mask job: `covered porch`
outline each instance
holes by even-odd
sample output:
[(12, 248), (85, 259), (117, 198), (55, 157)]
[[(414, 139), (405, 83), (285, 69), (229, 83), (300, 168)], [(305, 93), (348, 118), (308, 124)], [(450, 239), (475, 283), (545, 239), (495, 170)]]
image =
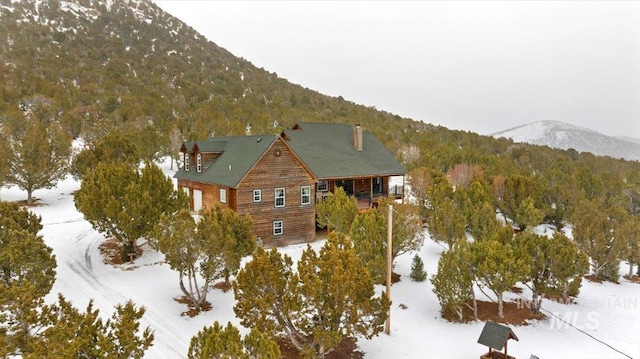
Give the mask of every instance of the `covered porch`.
[(337, 187), (341, 187), (347, 195), (355, 197), (357, 201), (358, 209), (363, 210), (377, 207), (380, 198), (385, 198), (389, 197), (400, 200), (404, 200), (404, 176), (394, 176), (394, 178), (388, 176), (383, 177), (369, 177), (350, 179), (331, 179), (318, 182), (316, 188), (316, 201), (322, 201), (327, 196), (335, 191)]

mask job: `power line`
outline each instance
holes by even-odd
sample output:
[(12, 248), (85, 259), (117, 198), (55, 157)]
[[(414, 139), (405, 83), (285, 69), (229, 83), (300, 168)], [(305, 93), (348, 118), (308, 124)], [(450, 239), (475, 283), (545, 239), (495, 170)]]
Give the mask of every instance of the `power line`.
[[(571, 323), (559, 317), (553, 313), (545, 309), (541, 305), (539, 309), (558, 319), (560, 321), (568, 325), (572, 328), (578, 331), (592, 339), (608, 347), (618, 353), (630, 359), (634, 359), (633, 357), (625, 353), (609, 344), (587, 332), (575, 326)], [(446, 247), (436, 241), (433, 241), (438, 245), (444, 249), (445, 251), (450, 252)], [(463, 262), (473, 268), (473, 265), (462, 258), (460, 258)], [(527, 298), (518, 293), (513, 293), (520, 297), (524, 300), (528, 300)]]

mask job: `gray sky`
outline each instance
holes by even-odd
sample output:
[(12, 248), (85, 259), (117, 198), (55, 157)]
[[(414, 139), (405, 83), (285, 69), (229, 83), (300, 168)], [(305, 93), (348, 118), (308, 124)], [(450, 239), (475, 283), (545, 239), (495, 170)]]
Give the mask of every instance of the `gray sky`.
[(372, 1), (256, 1), (236, 2), (217, 1), (153, 0), (164, 10), (179, 18), (218, 45), (283, 78), (314, 90), (407, 117), (451, 128), (489, 134), (520, 125), (543, 120), (555, 120), (595, 130), (610, 135), (640, 138), (640, 1), (420, 1), (398, 2)]

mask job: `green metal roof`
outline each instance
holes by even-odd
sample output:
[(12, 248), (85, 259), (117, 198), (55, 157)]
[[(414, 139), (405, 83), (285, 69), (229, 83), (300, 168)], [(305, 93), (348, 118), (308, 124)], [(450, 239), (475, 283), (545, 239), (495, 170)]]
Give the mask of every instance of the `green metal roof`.
[(283, 131), (288, 139), (287, 143), (315, 175), (318, 179), (360, 177), (382, 175), (403, 175), (408, 172), (397, 160), (393, 154), (372, 134), (363, 130), (363, 151), (355, 150), (353, 143), (354, 127), (348, 124), (322, 123), (301, 123), (296, 126), (297, 129)]
[(198, 173), (192, 165), (191, 171), (185, 171), (184, 168), (180, 168), (174, 177), (179, 179), (190, 180), (201, 182), (214, 183), (232, 188), (236, 187), (253, 166), (278, 137), (271, 135), (265, 135), (261, 136), (212, 137), (204, 141), (185, 143), (187, 151), (192, 151), (196, 145), (203, 153), (210, 152), (223, 153), (208, 167), (203, 169), (203, 173)]

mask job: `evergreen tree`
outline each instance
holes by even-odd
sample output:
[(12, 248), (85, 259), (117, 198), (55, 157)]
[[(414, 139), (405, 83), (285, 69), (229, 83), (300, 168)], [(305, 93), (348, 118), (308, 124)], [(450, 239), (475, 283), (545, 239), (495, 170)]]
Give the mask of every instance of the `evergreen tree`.
[(626, 249), (624, 258), (629, 265), (629, 271), (628, 276), (630, 279), (633, 275), (634, 264), (640, 264), (640, 217), (629, 215), (629, 216), (623, 225), (619, 229), (617, 235), (623, 239), (626, 245)]
[(522, 202), (529, 198), (533, 201), (533, 207), (538, 208), (540, 207), (540, 190), (538, 185), (533, 177), (515, 174), (506, 177), (504, 184), (504, 198), (502, 202), (499, 202), (505, 216), (509, 218), (514, 219), (516, 215), (516, 211), (520, 206)]
[(542, 222), (544, 216), (542, 211), (536, 208), (533, 200), (531, 197), (527, 197), (527, 198), (523, 200), (515, 211), (515, 215), (514, 220), (519, 226), (521, 230), (533, 230), (533, 228)]
[(253, 259), (239, 272), (234, 290), (237, 302), (234, 310), (243, 325), (257, 328), (270, 336), (284, 335), (305, 357), (322, 358), (336, 347), (344, 337), (362, 336), (369, 338), (380, 333), (390, 304), (385, 294), (374, 298), (374, 287), (367, 271), (353, 250), (351, 244), (344, 234), (332, 231), (327, 242), (318, 254), (309, 247), (303, 253), (297, 267), (297, 273), (292, 270), (292, 260), (287, 256), (281, 256), (275, 249), (267, 253), (259, 247)]
[(497, 219), (495, 210), (491, 204), (487, 202), (483, 202), (474, 214), (467, 217), (469, 221), (469, 233), (474, 239), (479, 241), (490, 237), (492, 233), (499, 229), (502, 225)]
[(106, 343), (104, 346), (108, 358), (121, 359), (139, 359), (143, 357), (145, 352), (151, 345), (154, 339), (153, 333), (148, 327), (140, 332), (140, 320), (146, 311), (144, 307), (138, 309), (132, 301), (129, 300), (122, 304), (117, 305), (115, 313), (106, 322), (104, 326)]
[(608, 206), (603, 201), (597, 200), (582, 200), (573, 212), (572, 221), (574, 225), (573, 236), (579, 248), (591, 257), (591, 267), (596, 278), (617, 282), (619, 275), (619, 264), (626, 250), (623, 237), (614, 235), (619, 225), (613, 220), (616, 219), (616, 211)]
[[(381, 212), (385, 219), (385, 224), (388, 218), (388, 205), (392, 205), (393, 214), (392, 215), (392, 259), (394, 260), (399, 256), (406, 253), (419, 250), (423, 245), (425, 236), (422, 221), (419, 214), (419, 208), (411, 203), (398, 203), (391, 197), (381, 199), (376, 210)], [(386, 241), (385, 243), (385, 251), (386, 249)]]
[[(12, 156), (10, 147), (8, 142), (4, 136), (0, 136), (0, 190), (3, 186), (8, 177), (8, 172), (9, 172), (11, 156)], [(0, 135), (2, 132), (0, 129)]]
[(218, 246), (214, 245), (215, 230), (207, 216), (196, 224), (194, 219), (188, 210), (184, 209), (173, 215), (163, 215), (151, 235), (152, 242), (165, 256), (165, 260), (171, 268), (179, 272), (179, 286), (185, 296), (193, 304), (195, 311), (200, 312), (205, 304), (208, 291), (211, 284), (217, 279), (222, 277), (224, 273), (224, 267), (223, 254)]
[(226, 358), (249, 359), (275, 359), (280, 358), (281, 352), (276, 342), (265, 335), (255, 328), (242, 339), (237, 328), (233, 326), (230, 322), (224, 328), (216, 321), (212, 327), (206, 327), (200, 331), (191, 339), (188, 356), (189, 359), (205, 359)]
[(174, 213), (182, 208), (186, 208), (186, 199), (183, 194), (175, 191), (172, 180), (164, 175), (161, 169), (155, 165), (149, 163), (140, 171), (124, 164), (106, 162), (97, 164), (95, 170), (86, 173), (80, 188), (75, 194), (74, 199), (77, 208), (93, 226), (97, 230), (115, 238), (122, 244), (122, 258), (126, 260), (130, 253), (137, 253), (137, 240), (148, 235), (154, 224), (158, 222), (163, 213)]
[(74, 308), (63, 296), (59, 294), (57, 303), (44, 307), (41, 317), (45, 328), (41, 333), (32, 339), (33, 343), (32, 349), (24, 355), (24, 359), (49, 358), (61, 359), (72, 358), (123, 359), (141, 359), (154, 340), (154, 333), (148, 327), (141, 331), (139, 322), (145, 311), (144, 308), (136, 309), (134, 304), (129, 301), (122, 305), (118, 305), (112, 317), (105, 322), (101, 318), (98, 309), (93, 310), (93, 302), (90, 301), (85, 312), (81, 312)]
[(444, 199), (434, 203), (434, 208), (427, 219), (427, 223), (430, 235), (433, 240), (444, 243), (450, 248), (460, 238), (464, 237), (466, 225), (464, 214), (451, 199)]
[(58, 181), (64, 178), (68, 172), (68, 164), (71, 153), (71, 137), (63, 130), (58, 122), (42, 115), (43, 118), (38, 118), (31, 110), (22, 118), (16, 118), (1, 127), (3, 133), (9, 140), (11, 156), (9, 170), (7, 174), (7, 181), (16, 185), (27, 192), (27, 203), (32, 205), (33, 197), (33, 191), (40, 189), (51, 188), (56, 185)]
[(332, 195), (330, 195), (323, 201), (316, 203), (317, 223), (321, 228), (328, 227), (329, 230), (344, 233), (348, 233), (351, 225), (358, 213), (357, 203), (355, 197), (351, 197), (346, 194), (343, 188), (337, 187)]
[(468, 190), (464, 191), (464, 195), (459, 196), (462, 197), (462, 210), (466, 219), (466, 228), (468, 232), (474, 239), (479, 240), (485, 237), (499, 226), (499, 222), (497, 221), (493, 197), (491, 195), (490, 189), (485, 187), (479, 181), (474, 181), (471, 185)]
[(474, 274), (472, 267), (472, 263), (471, 253), (469, 245), (465, 240), (461, 239), (448, 251), (443, 252), (438, 262), (438, 268), (436, 274), (431, 276), (431, 282), (433, 285), (433, 291), (436, 295), (443, 310), (450, 310), (457, 314), (460, 321), (463, 321), (463, 309), (468, 306), (468, 302), (473, 300), (473, 307), (469, 307), (474, 311), (474, 318), (477, 318), (477, 312), (473, 288)]
[(580, 250), (575, 242), (562, 233), (556, 232), (552, 239), (554, 243), (550, 254), (551, 258), (550, 275), (548, 286), (560, 292), (565, 300), (570, 296), (577, 296), (580, 288), (583, 276), (589, 272), (589, 258), (584, 252)]
[(75, 179), (79, 180), (83, 178), (87, 171), (91, 171), (95, 169), (96, 165), (103, 162), (123, 164), (127, 164), (132, 168), (136, 168), (140, 165), (141, 158), (136, 145), (132, 141), (131, 137), (117, 132), (111, 132), (106, 135), (95, 142), (90, 144), (76, 156), (71, 167), (71, 173)]
[(426, 279), (427, 275), (426, 271), (424, 269), (424, 264), (422, 260), (418, 254), (416, 254), (412, 260), (411, 271), (410, 277), (415, 281), (420, 282), (424, 281)]
[(518, 282), (525, 279), (530, 270), (530, 259), (522, 246), (518, 246), (513, 240), (513, 232), (511, 228), (507, 227), (502, 227), (495, 231), (490, 238), (480, 241), (474, 242), (472, 247), (476, 261), (476, 277), (478, 281), (485, 285), (496, 295), (498, 302), (498, 317), (503, 318), (503, 293), (508, 290)]
[(4, 347), (5, 354), (17, 355), (29, 349), (29, 340), (34, 334), (39, 322), (37, 308), (43, 305), (44, 296), (48, 294), (54, 284), (56, 262), (51, 250), (37, 233), (41, 229), (40, 218), (12, 203), (0, 202), (0, 332), (4, 338), (0, 347)]
[(255, 250), (256, 244), (255, 236), (252, 232), (253, 221), (249, 215), (241, 216), (236, 211), (218, 206), (211, 211), (207, 211), (199, 224), (199, 232), (202, 232), (202, 228), (206, 228), (206, 233), (211, 235), (210, 242), (215, 251), (220, 254), (220, 258), (223, 266), (223, 275), (226, 285), (230, 286), (230, 276), (236, 274), (239, 269), (241, 261), (243, 258), (249, 255)]
[(464, 213), (460, 205), (462, 201), (458, 200), (457, 196), (461, 196), (462, 190), (458, 194), (444, 176), (436, 176), (433, 185), (429, 190), (429, 203), (426, 220), (430, 235), (433, 240), (447, 244), (449, 247), (458, 239), (464, 236), (465, 232), (465, 218)]
[(588, 257), (578, 249), (575, 243), (562, 233), (557, 232), (551, 237), (537, 235), (531, 232), (525, 232), (516, 236), (514, 244), (524, 249), (528, 255), (522, 258), (531, 260), (529, 264), (530, 271), (527, 275), (527, 281), (531, 282), (532, 297), (531, 308), (532, 313), (538, 313), (541, 307), (543, 295), (551, 289), (558, 290), (566, 298), (570, 295), (577, 295), (577, 289), (580, 285), (582, 276), (588, 272)]
[(387, 230), (386, 217), (379, 211), (373, 210), (359, 213), (353, 222), (350, 232), (350, 237), (353, 244), (353, 248), (366, 267), (372, 280), (377, 284), (383, 284), (386, 280), (387, 246)]

